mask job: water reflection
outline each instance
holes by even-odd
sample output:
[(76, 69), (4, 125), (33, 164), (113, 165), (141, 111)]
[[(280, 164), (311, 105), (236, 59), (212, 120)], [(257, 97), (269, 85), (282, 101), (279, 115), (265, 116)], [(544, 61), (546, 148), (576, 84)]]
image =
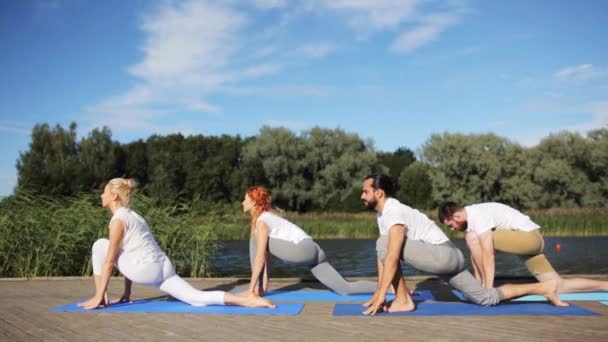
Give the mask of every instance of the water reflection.
[[(556, 270), (561, 274), (608, 274), (608, 237), (586, 237), (584, 238), (545, 238), (545, 254)], [(375, 247), (375, 240), (347, 239), (335, 239), (333, 240), (315, 240), (325, 252), (330, 263), (344, 276), (376, 276)], [(248, 241), (224, 241), (212, 261), (211, 270), (213, 276), (227, 276), (246, 277), (250, 275)], [(519, 257), (510, 254), (496, 253), (496, 270), (497, 276), (529, 276), (527, 269)], [(309, 276), (308, 268), (286, 264), (273, 257), (271, 267), (271, 277), (292, 277)], [(469, 261), (469, 255), (464, 240), (452, 240), (462, 250)], [(424, 274), (404, 264), (403, 269), (405, 275), (417, 275)]]

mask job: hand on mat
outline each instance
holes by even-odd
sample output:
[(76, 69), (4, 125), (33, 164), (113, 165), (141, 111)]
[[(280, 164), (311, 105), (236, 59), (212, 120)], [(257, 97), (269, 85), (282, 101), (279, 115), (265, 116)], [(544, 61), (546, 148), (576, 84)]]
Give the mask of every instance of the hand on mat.
[(385, 296), (378, 296), (371, 304), (368, 309), (363, 312), (363, 314), (368, 315), (374, 315), (378, 312), (382, 312), (386, 311), (386, 309), (385, 305), (386, 301)]
[(377, 290), (368, 301), (362, 304), (362, 306), (368, 307), (374, 303), (378, 297), (379, 295)]
[(104, 296), (100, 296), (96, 295), (92, 298), (85, 302), (78, 304), (78, 306), (88, 310), (109, 306), (110, 305), (107, 305), (108, 301), (107, 297), (107, 293), (105, 293)]

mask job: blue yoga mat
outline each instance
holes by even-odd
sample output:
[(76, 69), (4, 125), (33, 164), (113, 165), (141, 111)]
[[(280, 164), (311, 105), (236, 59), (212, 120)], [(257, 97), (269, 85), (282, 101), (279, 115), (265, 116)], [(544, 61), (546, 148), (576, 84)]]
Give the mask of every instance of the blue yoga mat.
[[(466, 303), (430, 303), (422, 302), (417, 304), (416, 310), (410, 312), (388, 313), (383, 312), (376, 315), (381, 316), (485, 316), (508, 315), (548, 315), (593, 316), (597, 316), (599, 314), (572, 304), (567, 307), (556, 307), (548, 303), (508, 303), (495, 306), (487, 307)], [(333, 313), (334, 316), (363, 316), (362, 312), (367, 309), (357, 304), (336, 304)]]
[[(366, 294), (342, 295), (326, 290), (314, 290), (292, 291), (272, 290), (267, 292), (264, 298), (273, 301), (288, 301), (311, 302), (365, 302), (369, 300), (373, 294), (372, 293)], [(436, 300), (429, 290), (416, 291), (417, 294), (412, 296), (413, 299), (417, 301), (430, 300)], [(395, 299), (393, 294), (387, 294), (387, 300)], [(241, 292), (243, 291), (235, 291), (235, 293)]]
[[(601, 292), (578, 293), (560, 294), (559, 298), (564, 301), (593, 301), (608, 300), (608, 291), (603, 291)], [(510, 301), (524, 301), (528, 302), (533, 301), (548, 301), (544, 296), (536, 295), (527, 295)], [(462, 300), (467, 300), (464, 296), (460, 291), (456, 290), (452, 290), (455, 296)]]
[(214, 305), (201, 307), (195, 306), (179, 301), (138, 300), (131, 303), (112, 304), (109, 308), (103, 308), (92, 310), (86, 310), (77, 306), (77, 303), (68, 304), (50, 309), (49, 311), (56, 312), (93, 312), (98, 313), (102, 312), (125, 313), (179, 313), (202, 314), (248, 315), (298, 315), (304, 306), (303, 304), (289, 303), (279, 303), (275, 309), (265, 308), (251, 308), (236, 306), (228, 306)]

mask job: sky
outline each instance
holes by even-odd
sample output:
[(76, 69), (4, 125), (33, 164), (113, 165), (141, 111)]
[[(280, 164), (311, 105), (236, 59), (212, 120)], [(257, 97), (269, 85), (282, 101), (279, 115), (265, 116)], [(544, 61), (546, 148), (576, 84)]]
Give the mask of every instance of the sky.
[(113, 138), (123, 144), (155, 134), (256, 135), (262, 126), (283, 127), (299, 133), (316, 126), (343, 129), (372, 142), (377, 151), (392, 151), (402, 146), (418, 151), (433, 133), (493, 133), (530, 147), (549, 134), (567, 130), (585, 134), (589, 129), (608, 128), (608, 1), (535, 0), (531, 1), (435, 0), (190, 0), (182, 1), (106, 0), (25, 0), (0, 2), (0, 196), (11, 194), (17, 183), (16, 160), (28, 149), (32, 127), (41, 122), (65, 127), (76, 121), (80, 138), (95, 128), (110, 127)]

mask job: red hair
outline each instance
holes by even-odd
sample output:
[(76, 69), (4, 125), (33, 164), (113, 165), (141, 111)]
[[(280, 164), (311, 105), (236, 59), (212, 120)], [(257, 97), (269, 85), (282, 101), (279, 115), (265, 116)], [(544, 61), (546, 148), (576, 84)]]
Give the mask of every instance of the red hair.
[(254, 203), (254, 207), (251, 212), (252, 219), (251, 222), (251, 232), (253, 232), (255, 228), (256, 222), (259, 217), (263, 212), (271, 210), (272, 199), (267, 189), (261, 186), (252, 186), (245, 192)]

